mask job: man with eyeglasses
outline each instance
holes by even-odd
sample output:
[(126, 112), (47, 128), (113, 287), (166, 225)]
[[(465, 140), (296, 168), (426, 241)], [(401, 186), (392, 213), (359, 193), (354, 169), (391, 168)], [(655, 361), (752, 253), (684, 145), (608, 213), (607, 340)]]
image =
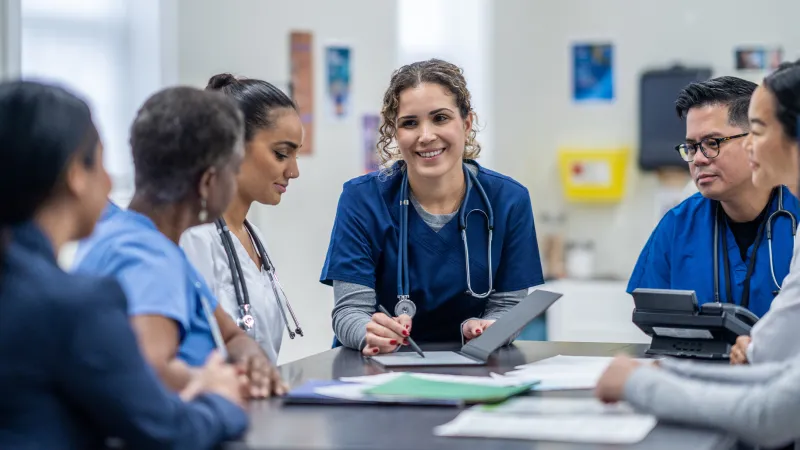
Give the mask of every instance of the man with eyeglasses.
[(649, 288), (695, 290), (699, 304), (717, 301), (742, 305), (760, 317), (767, 312), (789, 270), (793, 247), (789, 221), (773, 221), (771, 250), (767, 240), (767, 218), (776, 210), (782, 198), (783, 207), (795, 215), (800, 214), (797, 200), (785, 187), (759, 188), (753, 185), (745, 144), (749, 134), (748, 109), (751, 95), (757, 86), (752, 82), (727, 76), (688, 85), (679, 95), (676, 102), (677, 115), (686, 121), (686, 139), (674, 149), (689, 165), (691, 175), (699, 191), (665, 214), (642, 250), (629, 282), (627, 292), (632, 293), (635, 288)]

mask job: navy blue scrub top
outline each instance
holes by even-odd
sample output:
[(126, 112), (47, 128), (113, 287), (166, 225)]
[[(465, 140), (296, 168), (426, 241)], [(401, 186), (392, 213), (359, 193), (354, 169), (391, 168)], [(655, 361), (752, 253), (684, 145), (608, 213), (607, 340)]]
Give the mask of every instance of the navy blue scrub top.
[[(402, 163), (397, 163), (388, 173), (374, 172), (351, 180), (344, 184), (320, 281), (331, 286), (334, 280), (362, 285), (375, 290), (378, 302), (392, 312), (397, 302), (397, 278), (401, 169)], [(408, 258), (411, 299), (417, 307), (413, 330), (414, 338), (419, 342), (461, 342), (460, 325), (465, 319), (483, 316), (488, 299), (477, 299), (466, 293), (467, 287), (464, 248), (458, 228), (458, 214), (437, 233), (426, 224), (413, 207), (408, 208)], [(473, 161), (468, 161), (478, 167), (477, 177), (486, 192), (494, 211), (494, 229), (492, 247), (493, 288), (499, 293), (526, 289), (544, 283), (530, 198), (528, 190), (513, 179), (482, 167)], [(473, 292), (482, 293), (488, 289), (487, 249), (488, 232), (484, 216), (476, 211), (466, 220)], [(476, 187), (472, 185), (466, 211), (487, 209)]]

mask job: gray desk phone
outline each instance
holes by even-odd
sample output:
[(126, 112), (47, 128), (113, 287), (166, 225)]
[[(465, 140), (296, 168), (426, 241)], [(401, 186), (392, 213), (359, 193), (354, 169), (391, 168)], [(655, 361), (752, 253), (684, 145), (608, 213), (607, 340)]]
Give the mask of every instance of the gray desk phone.
[(638, 288), (632, 294), (634, 300), (633, 323), (646, 334), (652, 337), (652, 342), (646, 354), (653, 355), (721, 360), (730, 358), (730, 351), (738, 336), (749, 335), (751, 328), (758, 320), (757, 316), (742, 306), (724, 303), (706, 303), (699, 307), (695, 291), (685, 290), (651, 289)]

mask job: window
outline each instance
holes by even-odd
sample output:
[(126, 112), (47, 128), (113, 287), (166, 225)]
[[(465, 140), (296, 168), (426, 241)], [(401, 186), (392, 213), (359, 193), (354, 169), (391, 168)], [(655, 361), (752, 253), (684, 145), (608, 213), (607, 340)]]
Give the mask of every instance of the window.
[[(23, 78), (57, 83), (83, 97), (91, 106), (105, 149), (105, 164), (113, 180), (112, 200), (126, 206), (133, 192), (133, 167), (128, 142), (128, 131), (136, 110), (145, 97), (160, 87), (161, 81), (160, 54), (158, 34), (152, 32), (159, 29), (159, 0), (139, 0), (135, 2), (123, 0), (20, 0), (20, 71)], [(144, 54), (148, 64), (141, 64)], [(140, 80), (150, 80), (146, 87)]]
[(472, 97), (474, 109), (478, 115), (480, 125), (478, 139), (482, 146), (480, 163), (488, 167), (491, 163), (492, 145), (491, 122), (492, 113), (490, 100), (491, 90), (491, 64), (490, 60), (491, 38), (492, 4), (491, 0), (398, 0), (398, 65), (431, 58), (443, 59), (458, 65), (463, 68)]

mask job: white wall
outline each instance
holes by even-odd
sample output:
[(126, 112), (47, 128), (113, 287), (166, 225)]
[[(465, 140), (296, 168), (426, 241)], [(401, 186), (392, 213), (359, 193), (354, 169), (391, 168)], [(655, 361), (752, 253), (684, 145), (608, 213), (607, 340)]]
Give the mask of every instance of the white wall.
[(0, 3), (0, 80), (17, 76), (19, 71), (20, 63), (19, 59), (20, 49), (20, 19), (20, 0), (2, 0)]
[[(567, 238), (592, 240), (595, 244), (597, 270), (603, 274), (627, 278), (643, 245), (656, 222), (653, 200), (658, 183), (654, 175), (642, 175), (635, 166), (636, 156), (632, 154), (625, 198), (620, 204), (605, 207), (595, 206), (565, 205), (557, 172), (556, 149), (560, 146), (629, 146), (636, 151), (638, 135), (638, 75), (645, 69), (680, 62), (686, 65), (707, 64), (713, 67), (715, 76), (726, 74), (741, 75), (734, 72), (733, 46), (744, 44), (783, 44), (785, 58), (797, 58), (800, 47), (800, 2), (792, 0), (768, 0), (756, 3), (743, 0), (716, 0), (694, 1), (566, 0), (543, 2), (524, 0), (494, 1), (494, 139), (497, 148), (493, 157), (497, 169), (514, 177), (530, 188), (535, 214), (564, 211), (568, 213)], [(616, 101), (609, 105), (576, 106), (571, 100), (571, 43), (575, 40), (613, 41)]]
[[(216, 0), (181, 0), (178, 4), (178, 76), (181, 83), (204, 86), (211, 75), (224, 71), (262, 79), (285, 86), (289, 77), (289, 32), (295, 30), (313, 31), (315, 92), (314, 154), (300, 158), (300, 178), (292, 182), (279, 207), (257, 207), (252, 215), (254, 222), (266, 232), (268, 245), (278, 268), (281, 281), (298, 315), (306, 336), (292, 341), (285, 337), (280, 359), (281, 363), (329, 349), (332, 341), (330, 314), (333, 303), (332, 290), (318, 282), (324, 260), (341, 186), (345, 181), (362, 173), (363, 164), (360, 136), (360, 114), (379, 112), (383, 93), (395, 64), (396, 32), (396, 1), (346, 0), (329, 1), (295, 0), (290, 1), (239, 0), (223, 4)], [(327, 42), (351, 44), (353, 114), (345, 121), (335, 122), (324, 115), (324, 47)]]
[[(463, 69), (472, 100), (472, 107), (478, 113), (479, 123), (478, 140), (482, 147), (480, 162), (483, 166), (492, 168), (492, 153), (495, 147), (492, 138), (494, 119), (492, 115), (493, 70), (492, 59), (492, 27), (493, 0), (399, 0), (397, 17), (398, 29), (398, 65), (410, 63), (431, 58), (444, 59), (457, 65)], [(446, 20), (458, 25), (453, 27), (442, 27), (441, 23)]]

